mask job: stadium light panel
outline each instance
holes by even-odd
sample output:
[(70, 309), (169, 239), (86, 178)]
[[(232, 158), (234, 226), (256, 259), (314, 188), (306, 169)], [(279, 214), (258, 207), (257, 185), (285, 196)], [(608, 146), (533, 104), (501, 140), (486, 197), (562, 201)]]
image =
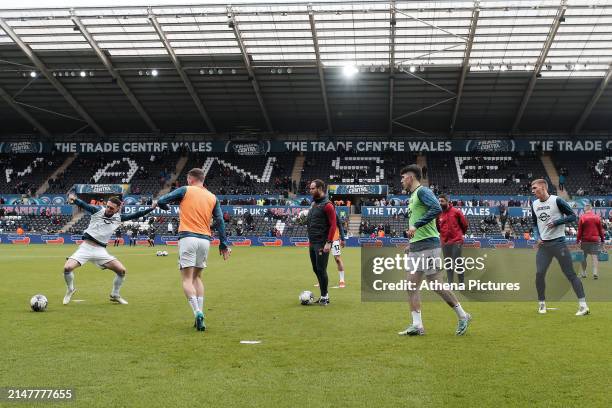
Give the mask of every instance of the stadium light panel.
[(357, 67), (353, 64), (348, 64), (343, 67), (343, 72), (344, 76), (349, 77), (349, 78), (354, 76), (358, 71)]

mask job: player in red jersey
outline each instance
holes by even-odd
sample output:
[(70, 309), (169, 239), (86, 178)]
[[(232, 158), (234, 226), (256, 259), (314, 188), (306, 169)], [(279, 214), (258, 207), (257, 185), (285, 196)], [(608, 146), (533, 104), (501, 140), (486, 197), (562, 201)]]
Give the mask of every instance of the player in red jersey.
[(587, 258), (590, 254), (593, 264), (593, 278), (598, 280), (598, 255), (601, 249), (600, 246), (605, 240), (604, 230), (602, 225), (601, 218), (598, 214), (593, 213), (591, 204), (588, 204), (584, 206), (585, 213), (579, 217), (577, 236), (577, 243), (579, 243), (584, 253), (584, 257), (582, 263), (582, 270), (581, 277), (586, 278)]

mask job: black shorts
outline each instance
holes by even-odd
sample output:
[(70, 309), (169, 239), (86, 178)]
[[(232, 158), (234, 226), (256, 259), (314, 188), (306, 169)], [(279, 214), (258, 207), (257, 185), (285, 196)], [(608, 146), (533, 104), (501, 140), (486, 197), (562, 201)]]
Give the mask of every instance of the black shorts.
[(598, 252), (601, 252), (600, 242), (581, 242), (581, 248), (585, 255), (596, 255), (600, 253)]

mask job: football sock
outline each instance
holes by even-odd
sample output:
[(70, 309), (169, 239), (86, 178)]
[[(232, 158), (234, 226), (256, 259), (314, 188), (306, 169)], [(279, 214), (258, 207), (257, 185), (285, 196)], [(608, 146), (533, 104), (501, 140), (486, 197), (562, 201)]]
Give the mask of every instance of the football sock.
[(460, 304), (461, 303), (457, 303), (454, 307), (453, 305), (453, 309), (457, 315), (458, 318), (461, 319), (465, 319), (467, 315), (466, 313)]
[(412, 316), (413, 325), (418, 327), (422, 327), (423, 325), (421, 317), (421, 311), (413, 311), (411, 312)]
[(345, 277), (344, 270), (340, 271), (339, 272), (339, 279), (342, 283), (345, 279)]
[(546, 306), (544, 301), (539, 301), (539, 306), (543, 307), (547, 307)]
[(119, 292), (122, 285), (125, 279), (125, 276), (121, 276), (117, 274), (116, 274), (114, 279), (113, 282), (113, 288), (112, 295), (115, 296), (119, 296)]
[(584, 308), (588, 308), (587, 307), (586, 299), (585, 298), (582, 298), (578, 299), (579, 306)]
[(197, 299), (198, 307), (200, 311), (203, 311), (204, 309), (203, 304), (204, 306), (204, 297), (202, 296), (198, 296)]
[(190, 296), (188, 299), (188, 301), (193, 311), (195, 317), (197, 314), (199, 310), (198, 306), (198, 302), (196, 296)]
[(596, 254), (595, 256), (594, 254), (593, 259), (593, 275), (598, 275), (598, 266), (599, 260)]
[(64, 278), (68, 289), (73, 290), (74, 288), (74, 274), (71, 270), (71, 272), (64, 272)]

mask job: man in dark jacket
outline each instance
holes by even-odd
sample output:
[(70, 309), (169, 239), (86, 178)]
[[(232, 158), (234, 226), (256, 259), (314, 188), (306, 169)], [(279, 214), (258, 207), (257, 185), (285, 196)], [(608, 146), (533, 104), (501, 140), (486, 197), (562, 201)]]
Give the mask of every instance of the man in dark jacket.
[(318, 280), (321, 296), (317, 303), (324, 306), (329, 304), (327, 267), (330, 250), (337, 230), (336, 212), (333, 205), (328, 199), (325, 193), (325, 183), (321, 180), (316, 179), (309, 184), (309, 191), (312, 196), (313, 200), (308, 213), (307, 224), (310, 257), (313, 270)]
[(452, 206), (446, 195), (442, 194), (439, 197), (439, 201), (442, 211), (437, 217), (436, 222), (437, 228), (439, 232), (442, 243), (442, 249), (444, 257), (452, 259), (451, 267), (447, 269), (447, 274), (448, 282), (452, 283), (454, 279), (454, 272), (457, 272), (459, 283), (464, 283), (464, 278), (463, 271), (459, 272), (455, 267), (457, 258), (461, 258), (462, 247), (464, 240), (464, 235), (467, 231), (468, 227), (468, 223), (462, 211)]

